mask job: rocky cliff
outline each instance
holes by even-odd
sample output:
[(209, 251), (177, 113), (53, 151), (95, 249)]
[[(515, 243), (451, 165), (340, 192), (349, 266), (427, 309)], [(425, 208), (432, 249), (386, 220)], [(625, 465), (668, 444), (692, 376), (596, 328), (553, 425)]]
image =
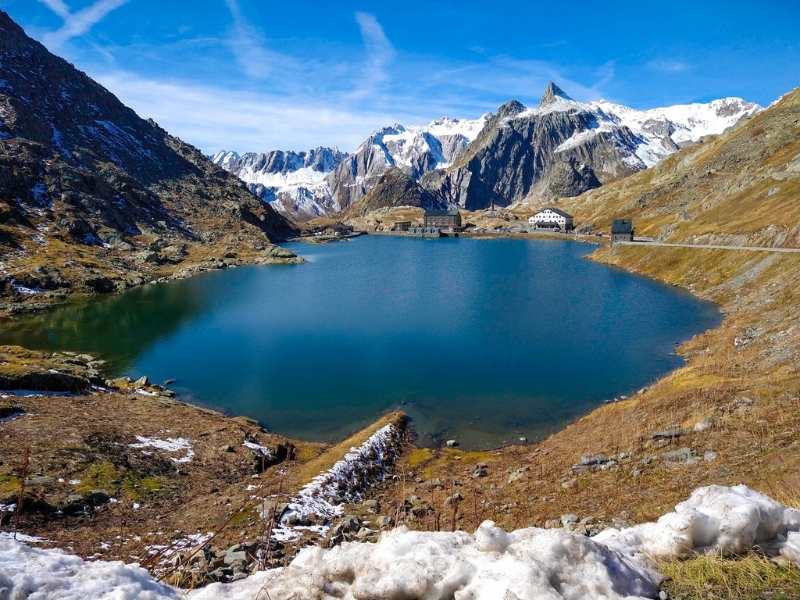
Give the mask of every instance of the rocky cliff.
[[(757, 106), (735, 99), (703, 105), (690, 105), (650, 111), (638, 111), (606, 102), (584, 103), (575, 101), (553, 83), (549, 83), (537, 107), (527, 108), (516, 100), (501, 106), (477, 137), (451, 167), (426, 174), (421, 181), (423, 185), (449, 203), (473, 210), (495, 205), (505, 206), (524, 199), (549, 199), (566, 196), (573, 196), (646, 168), (679, 148), (678, 141), (685, 144), (707, 133), (719, 133), (724, 127), (757, 110)], [(714, 115), (703, 121), (698, 115), (707, 116), (709, 107)]]
[(107, 291), (171, 273), (202, 247), (203, 260), (217, 261), (227, 253), (270, 252), (270, 240), (289, 236), (294, 229), (286, 219), (250, 194), (241, 182), (211, 162), (195, 148), (168, 134), (154, 122), (142, 119), (95, 81), (27, 36), (4, 12), (0, 12), (0, 244), (3, 249), (0, 291), (13, 301), (50, 292)]
[[(264, 154), (246, 154), (240, 157), (234, 152), (220, 151), (211, 160), (238, 176), (249, 185), (251, 190), (278, 210), (294, 219), (301, 221), (346, 210), (369, 193), (389, 169), (398, 169), (414, 180), (435, 169), (445, 168), (454, 162), (481, 130), (487, 117), (472, 120), (454, 119), (444, 117), (421, 127), (408, 127), (398, 124), (382, 128), (374, 132), (352, 153), (348, 155), (328, 148), (319, 148), (308, 153), (296, 153), (275, 151)], [(275, 161), (272, 157), (293, 155), (298, 157), (319, 156), (324, 152), (330, 158), (312, 165), (306, 164), (309, 160)], [(385, 203), (392, 204), (392, 199), (386, 199)]]

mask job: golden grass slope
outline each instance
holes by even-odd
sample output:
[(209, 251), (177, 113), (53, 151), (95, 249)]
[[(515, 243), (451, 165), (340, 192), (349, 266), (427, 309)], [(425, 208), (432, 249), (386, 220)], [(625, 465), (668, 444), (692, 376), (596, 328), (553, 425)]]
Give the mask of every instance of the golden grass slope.
[(789, 93), (774, 105), (722, 135), (711, 138), (682, 150), (649, 169), (573, 198), (562, 199), (558, 205), (574, 215), (578, 225), (590, 223), (597, 229), (606, 230), (614, 218), (629, 217), (634, 219), (638, 235), (655, 237), (661, 240), (750, 245), (800, 247), (800, 88)]

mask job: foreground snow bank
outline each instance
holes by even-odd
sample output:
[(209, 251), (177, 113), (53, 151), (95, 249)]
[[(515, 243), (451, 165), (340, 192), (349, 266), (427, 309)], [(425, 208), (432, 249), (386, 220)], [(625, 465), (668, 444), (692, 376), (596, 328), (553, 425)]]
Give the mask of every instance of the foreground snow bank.
[(569, 600), (643, 598), (657, 597), (660, 577), (657, 573), (586, 537), (559, 530), (522, 529), (508, 534), (488, 520), (473, 535), (463, 532), (420, 532), (399, 528), (384, 535), (377, 544), (346, 543), (329, 550), (314, 546), (304, 549), (286, 569), (270, 572), (232, 584), (216, 584), (194, 593), (191, 600), (247, 600), (256, 597), (260, 589), (268, 590), (270, 599), (313, 598), (428, 599), (432, 600), (467, 599)]
[(678, 504), (673, 512), (665, 514), (656, 523), (646, 523), (621, 530), (607, 529), (595, 536), (595, 540), (635, 558), (648, 556), (668, 558), (680, 558), (694, 552), (714, 552), (724, 555), (739, 554), (757, 545), (769, 552), (779, 552), (787, 543), (787, 533), (800, 530), (800, 510), (789, 508), (741, 484), (735, 487), (711, 486), (700, 488), (694, 491), (688, 500)]
[[(689, 499), (655, 522), (619, 530), (611, 528), (592, 538), (557, 529), (528, 528), (507, 533), (488, 520), (473, 534), (462, 532), (420, 532), (399, 528), (384, 534), (378, 543), (349, 542), (328, 550), (313, 546), (302, 550), (288, 567), (259, 573), (231, 584), (214, 584), (188, 594), (189, 600), (250, 600), (269, 596), (270, 600), (287, 600), (300, 598), (343, 599), (512, 600), (628, 600), (657, 598), (661, 577), (650, 559), (684, 557), (703, 550), (735, 555), (756, 545), (800, 564), (800, 513), (744, 486), (731, 487), (711, 486), (696, 490)], [(49, 598), (76, 600), (85, 598), (167, 600), (183, 597), (180, 592), (153, 581), (141, 568), (120, 563), (90, 562), (52, 550), (33, 549), (18, 541), (0, 535), (0, 597)]]
[(2, 536), (0, 540), (0, 598), (35, 600), (47, 600), (55, 598), (62, 600), (104, 599), (125, 600), (176, 600), (183, 597), (182, 593), (153, 579), (146, 570), (134, 565), (126, 565), (121, 562), (85, 561), (79, 557), (56, 550), (46, 550), (32, 547), (10, 537)]

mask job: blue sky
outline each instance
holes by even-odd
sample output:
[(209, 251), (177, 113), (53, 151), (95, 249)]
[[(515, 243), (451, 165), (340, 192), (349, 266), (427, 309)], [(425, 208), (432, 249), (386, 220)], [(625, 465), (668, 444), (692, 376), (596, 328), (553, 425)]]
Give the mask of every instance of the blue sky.
[(223, 148), (236, 150), (299, 149), (330, 144), (350, 151), (374, 129), (389, 123), (420, 124), (443, 115), (474, 118), (513, 97), (532, 105), (551, 78), (578, 100), (603, 98), (643, 108), (737, 95), (766, 105), (800, 83), (800, 2), (644, 2), (416, 2), (331, 2), (235, 0), (0, 0), (0, 7), (48, 47), (100, 81), (143, 116), (155, 118), (162, 126), (209, 153)]

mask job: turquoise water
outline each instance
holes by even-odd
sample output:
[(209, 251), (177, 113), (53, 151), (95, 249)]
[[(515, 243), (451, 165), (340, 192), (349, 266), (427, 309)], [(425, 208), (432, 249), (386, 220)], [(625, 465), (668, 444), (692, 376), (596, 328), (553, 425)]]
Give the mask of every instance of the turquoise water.
[(583, 259), (592, 247), (565, 241), (439, 239), (423, 240), (372, 236), (329, 245), (290, 245), (309, 261), (305, 265), (241, 268), (204, 274), (188, 280), (148, 286), (96, 301), (72, 305), (3, 325), (0, 341), (32, 347), (100, 352), (116, 374), (148, 375), (154, 381), (176, 379), (174, 387), (187, 400), (254, 417), (275, 431), (304, 439), (338, 440), (392, 408), (401, 408), (412, 417), (421, 442), (430, 445), (454, 437), (467, 447), (490, 447), (525, 436), (537, 439), (613, 396), (633, 392), (681, 364), (674, 345), (720, 322), (717, 308), (673, 288)]

